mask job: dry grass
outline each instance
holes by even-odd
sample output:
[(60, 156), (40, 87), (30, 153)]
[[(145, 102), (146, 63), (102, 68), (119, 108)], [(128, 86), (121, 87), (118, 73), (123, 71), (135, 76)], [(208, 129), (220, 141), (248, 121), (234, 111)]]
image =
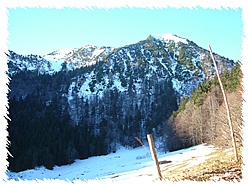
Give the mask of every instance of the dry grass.
[(218, 149), (216, 151), (206, 156), (204, 162), (197, 164), (192, 165), (192, 163), (197, 163), (195, 162), (201, 158), (195, 157), (191, 159), (181, 162), (183, 163), (173, 164), (171, 163), (167, 165), (161, 165), (162, 173), (164, 180), (175, 181), (187, 180), (198, 181), (235, 181), (235, 180), (239, 182), (242, 177), (242, 161), (238, 162), (234, 162), (233, 152), (226, 150), (223, 151)]

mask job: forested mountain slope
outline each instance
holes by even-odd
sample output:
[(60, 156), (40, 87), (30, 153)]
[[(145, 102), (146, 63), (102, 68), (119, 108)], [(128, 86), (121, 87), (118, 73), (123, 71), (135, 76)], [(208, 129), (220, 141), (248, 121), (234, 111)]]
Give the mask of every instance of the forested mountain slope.
[[(11, 120), (8, 127), (10, 144), (9, 150), (14, 157), (8, 157), (10, 164), (9, 169), (13, 171), (19, 171), (43, 165), (47, 168), (53, 168), (53, 166), (72, 163), (77, 158), (82, 159), (90, 156), (105, 154), (116, 151), (117, 146), (136, 147), (140, 145), (134, 137), (139, 137), (142, 141), (146, 141), (146, 135), (151, 132), (156, 139), (164, 133), (170, 132), (162, 129), (166, 121), (178, 107), (182, 96), (189, 97), (199, 84), (206, 80), (210, 80), (214, 77), (215, 73), (209, 51), (200, 47), (192, 41), (174, 35), (154, 36), (150, 35), (147, 39), (118, 48), (93, 46), (89, 45), (80, 48), (57, 50), (45, 56), (35, 55), (24, 56), (11, 51), (7, 54), (9, 71), (7, 73), (11, 79), (9, 85), (10, 91), (8, 95), (9, 101), (9, 116)], [(220, 73), (229, 72), (231, 68), (236, 66), (236, 62), (215, 53), (215, 58), (218, 64)]]

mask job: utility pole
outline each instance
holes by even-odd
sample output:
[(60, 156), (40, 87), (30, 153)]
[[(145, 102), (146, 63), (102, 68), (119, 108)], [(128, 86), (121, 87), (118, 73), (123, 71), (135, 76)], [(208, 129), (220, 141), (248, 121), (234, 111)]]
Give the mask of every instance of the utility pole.
[(219, 73), (216, 62), (214, 58), (212, 50), (210, 46), (211, 45), (208, 45), (212, 59), (215, 67), (218, 78), (219, 83), (221, 88), (224, 100), (227, 113), (228, 120), (231, 134), (232, 143), (234, 151), (234, 156), (237, 163), (238, 161), (238, 154), (236, 144), (234, 133), (233, 127), (232, 125), (232, 121), (230, 113), (230, 111), (227, 98), (223, 85), (221, 81)]

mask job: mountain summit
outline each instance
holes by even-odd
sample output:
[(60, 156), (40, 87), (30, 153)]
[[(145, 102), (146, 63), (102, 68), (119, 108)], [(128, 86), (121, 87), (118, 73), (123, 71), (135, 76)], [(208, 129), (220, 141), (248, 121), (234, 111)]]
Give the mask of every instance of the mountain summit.
[(152, 36), (158, 39), (163, 40), (170, 42), (168, 41), (174, 41), (176, 43), (181, 42), (185, 44), (188, 44), (188, 40), (184, 38), (179, 37), (179, 36), (168, 33), (164, 34), (156, 34)]

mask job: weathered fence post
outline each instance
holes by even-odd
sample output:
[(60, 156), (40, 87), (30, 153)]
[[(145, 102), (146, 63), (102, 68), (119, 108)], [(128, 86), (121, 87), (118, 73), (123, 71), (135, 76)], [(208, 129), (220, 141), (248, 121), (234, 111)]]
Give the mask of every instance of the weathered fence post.
[(156, 152), (154, 143), (153, 138), (151, 134), (148, 134), (147, 136), (150, 148), (151, 154), (157, 168), (158, 174), (161, 181), (162, 179), (162, 177), (160, 168)]
[(209, 44), (208, 46), (210, 51), (211, 57), (213, 61), (215, 68), (218, 79), (222, 92), (224, 100), (227, 113), (228, 121), (231, 134), (232, 144), (234, 152), (235, 161), (238, 162), (239, 158), (238, 160), (238, 154), (236, 144), (235, 138), (234, 131), (232, 123), (232, 121), (229, 107), (227, 97), (222, 83), (220, 77), (217, 65), (213, 55), (212, 49), (211, 48)]

